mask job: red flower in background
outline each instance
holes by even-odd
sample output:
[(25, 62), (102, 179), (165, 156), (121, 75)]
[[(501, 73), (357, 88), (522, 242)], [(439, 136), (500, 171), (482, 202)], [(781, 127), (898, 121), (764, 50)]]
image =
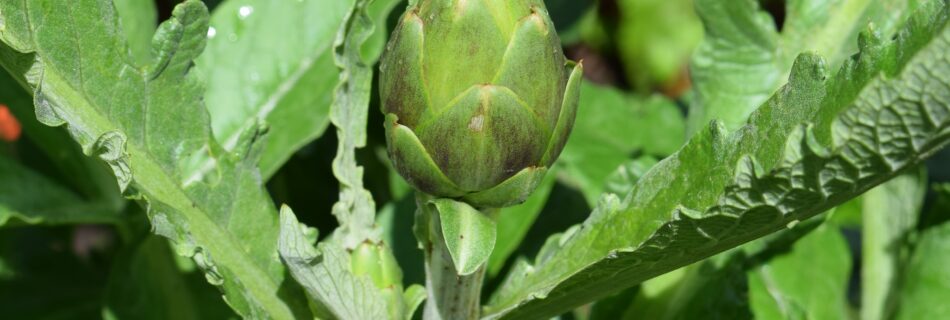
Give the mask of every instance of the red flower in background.
[(8, 109), (6, 105), (0, 104), (0, 139), (7, 142), (11, 142), (16, 141), (19, 137), (21, 133), (21, 125)]

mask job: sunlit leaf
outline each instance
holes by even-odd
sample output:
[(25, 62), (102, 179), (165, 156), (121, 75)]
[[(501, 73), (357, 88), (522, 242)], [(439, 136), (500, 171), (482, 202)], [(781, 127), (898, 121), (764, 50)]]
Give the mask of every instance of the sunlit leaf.
[(154, 232), (172, 239), (177, 253), (193, 258), (206, 275), (207, 280), (221, 289), (228, 303), (239, 314), (247, 317), (294, 318), (296, 312), (307, 313), (302, 301), (282, 299), (284, 272), (276, 253), (278, 225), (276, 212), (261, 184), (256, 168), (260, 134), (259, 128), (250, 128), (242, 133), (236, 148), (227, 153), (212, 137), (209, 120), (202, 99), (203, 90), (191, 69), (194, 59), (202, 51), (207, 35), (208, 12), (199, 1), (187, 1), (177, 6), (170, 19), (159, 27), (152, 42), (153, 58), (148, 65), (138, 66), (129, 53), (111, 1), (103, 0), (69, 1), (22, 0), (0, 2), (0, 18), (6, 26), (0, 34), (0, 62), (19, 82), (28, 84), (33, 91), (37, 118), (48, 126), (64, 125), (86, 153), (104, 161), (115, 173), (119, 185), (127, 195), (140, 200), (147, 209)]
[(543, 318), (634, 285), (655, 276), (702, 259), (826, 211), (920, 163), (950, 141), (950, 99), (947, 95), (950, 71), (950, 31), (947, 27), (947, 3), (941, 0), (922, 5), (895, 39), (872, 33), (861, 34), (861, 53), (846, 61), (836, 74), (828, 74), (824, 60), (813, 54), (800, 55), (792, 69), (789, 83), (750, 116), (747, 124), (731, 132), (716, 122), (697, 133), (679, 152), (661, 162), (643, 176), (623, 202), (612, 196), (605, 196), (584, 223), (543, 250), (533, 265), (517, 265), (485, 309), (486, 318)]

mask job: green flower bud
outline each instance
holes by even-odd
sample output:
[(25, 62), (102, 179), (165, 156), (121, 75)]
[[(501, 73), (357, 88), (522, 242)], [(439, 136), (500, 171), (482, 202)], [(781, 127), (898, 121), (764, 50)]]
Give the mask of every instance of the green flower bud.
[(382, 110), (386, 117), (386, 127), (389, 156), (398, 172), (418, 190), (439, 197), (460, 198), (474, 206), (499, 208), (522, 202), (533, 190), (562, 150), (573, 125), (582, 75), (582, 65), (565, 60), (553, 25), (541, 0), (420, 0), (407, 9), (393, 33), (381, 62), (380, 79)]
[(376, 287), (381, 290), (382, 295), (388, 302), (389, 312), (392, 319), (398, 319), (402, 318), (405, 311), (405, 305), (403, 299), (402, 272), (390, 249), (382, 243), (378, 243), (364, 242), (355, 248), (351, 254), (351, 272), (358, 277), (363, 276), (368, 276)]

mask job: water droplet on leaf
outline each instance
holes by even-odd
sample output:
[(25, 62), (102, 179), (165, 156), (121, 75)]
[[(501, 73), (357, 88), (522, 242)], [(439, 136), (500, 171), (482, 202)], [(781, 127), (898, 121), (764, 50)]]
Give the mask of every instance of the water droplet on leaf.
[(239, 9), (238, 13), (240, 18), (243, 19), (247, 17), (252, 13), (253, 13), (253, 7), (249, 6), (241, 6)]

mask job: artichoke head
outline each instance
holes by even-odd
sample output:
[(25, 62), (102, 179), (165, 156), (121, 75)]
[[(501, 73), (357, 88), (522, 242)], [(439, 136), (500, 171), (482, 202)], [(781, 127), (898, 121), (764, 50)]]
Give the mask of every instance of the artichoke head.
[(381, 62), (380, 83), (382, 110), (384, 114), (389, 156), (398, 172), (417, 190), (434, 196), (460, 199), (479, 208), (498, 208), (520, 203), (531, 193), (562, 150), (573, 125), (582, 75), (582, 65), (567, 60), (562, 53), (558, 37), (542, 0), (419, 0), (411, 4), (393, 32)]

